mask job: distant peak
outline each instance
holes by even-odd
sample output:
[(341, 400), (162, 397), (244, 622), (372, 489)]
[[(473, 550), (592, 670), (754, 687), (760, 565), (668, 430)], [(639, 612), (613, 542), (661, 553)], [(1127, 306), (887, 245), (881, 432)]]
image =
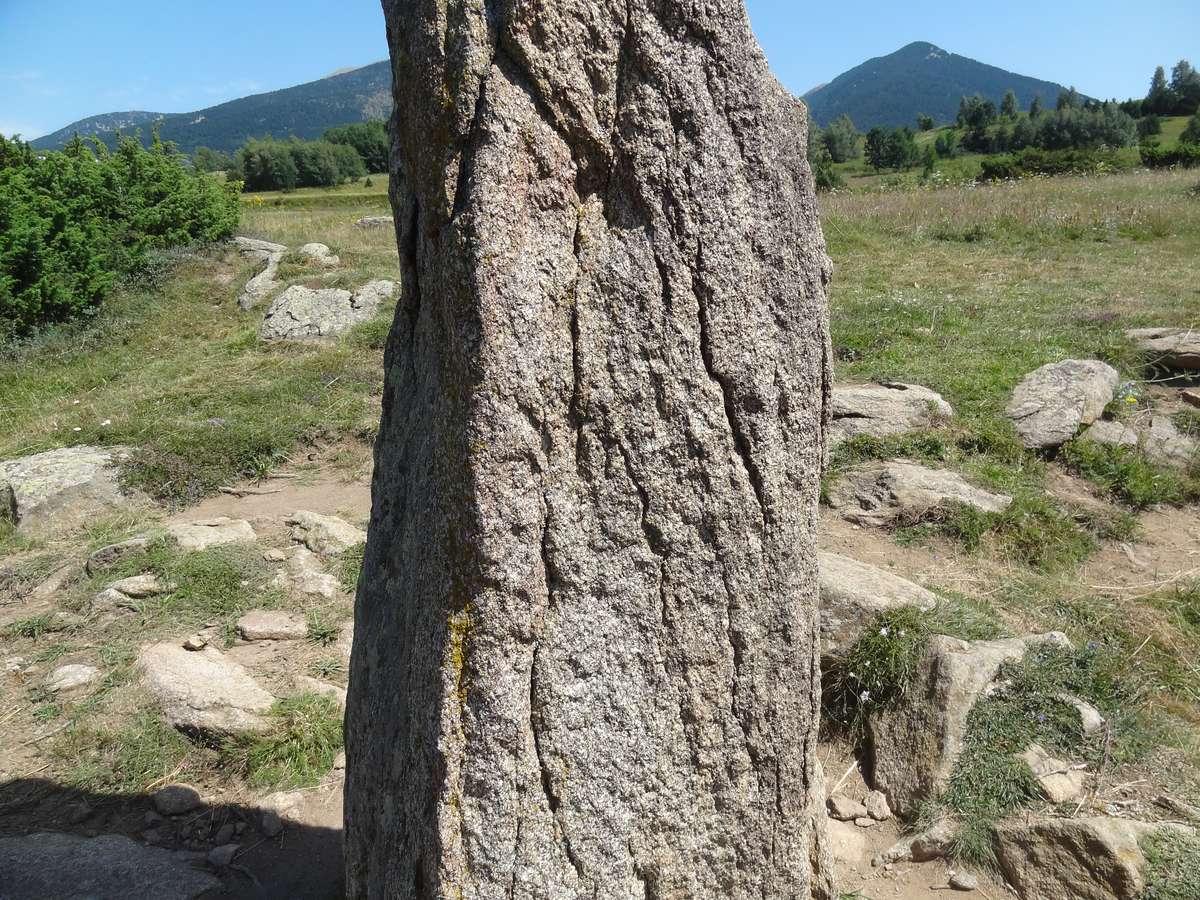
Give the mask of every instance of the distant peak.
[(938, 58), (947, 57), (951, 55), (943, 49), (929, 42), (918, 41), (908, 44), (897, 51), (897, 55), (920, 55), (927, 58)]

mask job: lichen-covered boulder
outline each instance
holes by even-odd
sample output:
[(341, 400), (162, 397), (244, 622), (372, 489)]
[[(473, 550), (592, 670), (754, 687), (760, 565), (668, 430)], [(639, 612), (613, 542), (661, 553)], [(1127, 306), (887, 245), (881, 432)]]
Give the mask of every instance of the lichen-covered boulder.
[(879, 437), (901, 434), (942, 424), (953, 417), (953, 408), (937, 393), (922, 386), (891, 382), (871, 385), (834, 385), (832, 393), (832, 419), (829, 444), (834, 447), (855, 436), (864, 435)]
[(914, 524), (931, 516), (943, 513), (958, 505), (968, 506), (986, 513), (1001, 513), (1013, 502), (1011, 497), (976, 487), (954, 472), (935, 469), (907, 460), (891, 460), (861, 465), (849, 471), (832, 485), (829, 491), (830, 505), (846, 520), (865, 525), (886, 526), (898, 524)]
[(99, 516), (123, 509), (136, 508), (141, 502), (140, 498), (122, 489), (119, 477), (119, 463), (128, 456), (128, 449), (119, 447), (108, 448), (78, 446), (53, 450), (17, 459), (0, 461), (0, 516), (13, 519), (19, 531), (40, 537), (59, 536), (89, 525)]
[(1026, 447), (1033, 449), (1053, 449), (1074, 438), (1081, 428), (1098, 420), (1112, 399), (1119, 380), (1119, 373), (1108, 364), (1095, 360), (1066, 360), (1043, 366), (1028, 375), (1015, 389), (1006, 411)]
[(395, 283), (388, 281), (373, 281), (352, 292), (336, 288), (317, 289), (296, 285), (289, 288), (273, 301), (260, 329), (260, 337), (266, 341), (308, 341), (332, 338), (351, 330), (354, 326), (373, 317), (381, 305), (395, 293)]

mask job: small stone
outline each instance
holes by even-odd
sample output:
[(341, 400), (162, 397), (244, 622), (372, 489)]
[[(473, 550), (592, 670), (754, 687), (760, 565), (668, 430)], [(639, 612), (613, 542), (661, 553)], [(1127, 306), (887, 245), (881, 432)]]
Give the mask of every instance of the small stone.
[(851, 821), (868, 815), (866, 807), (860, 802), (845, 795), (835, 795), (827, 799), (827, 806), (831, 817), (840, 821)]
[(93, 597), (90, 604), (90, 608), (92, 612), (132, 611), (137, 609), (138, 604), (129, 596), (110, 587), (105, 589)]
[(187, 651), (172, 641), (143, 648), (139, 656), (139, 667), (145, 676), (144, 685), (156, 697), (168, 722), (182, 731), (217, 738), (248, 732), (262, 733), (270, 728), (264, 716), (274, 703), (274, 697), (260, 686), (246, 669), (210, 646), (198, 652)]
[(1019, 756), (1029, 767), (1049, 802), (1057, 804), (1078, 800), (1083, 793), (1085, 785), (1084, 773), (1067, 762), (1056, 759), (1040, 746), (1035, 744)]
[(978, 878), (972, 874), (967, 872), (954, 872), (949, 879), (949, 884), (952, 889), (959, 891), (968, 892), (977, 890), (979, 886)]
[(148, 810), (143, 817), (143, 824), (147, 827), (151, 827), (156, 826), (164, 821), (163, 816), (154, 810)]
[(196, 788), (186, 784), (172, 784), (159, 789), (153, 796), (153, 801), (156, 809), (162, 816), (169, 816), (182, 815), (195, 809), (202, 805), (202, 799)]
[(182, 645), (184, 649), (192, 652), (203, 650), (208, 644), (208, 639), (199, 634), (194, 634), (184, 640)]
[(85, 565), (85, 571), (90, 576), (95, 576), (112, 568), (122, 561), (143, 551), (150, 543), (150, 538), (146, 536), (138, 536), (125, 541), (101, 548), (92, 553)]
[(313, 242), (304, 245), (298, 250), (299, 254), (321, 265), (330, 266), (337, 266), (340, 262), (340, 258), (332, 253), (329, 247), (322, 243)]
[(854, 824), (860, 828), (874, 828), (878, 823), (875, 819), (865, 816), (863, 817), (858, 817), (854, 819)]
[(286, 523), (293, 526), (292, 537), (294, 541), (305, 544), (312, 552), (328, 555), (337, 555), (366, 542), (366, 533), (340, 518), (302, 510), (294, 513), (286, 519)]
[(108, 585), (105, 589), (115, 591), (135, 599), (142, 599), (163, 594), (175, 589), (175, 585), (163, 581), (153, 574), (144, 574), (123, 579)]
[(344, 688), (307, 676), (299, 676), (298, 681), (305, 691), (328, 697), (336, 702), (341, 710), (345, 709), (347, 697), (347, 693)]
[(1066, 360), (1061, 362), (1045, 365), (1031, 373), (1016, 387), (1006, 411), (1026, 447), (1033, 449), (1048, 449), (1060, 446), (1075, 437), (1081, 426), (1089, 425), (1099, 419), (1107, 405), (1111, 402), (1120, 379), (1118, 372), (1107, 364), (1096, 360)]
[(249, 641), (272, 640), (301, 640), (308, 636), (307, 622), (300, 616), (280, 611), (258, 610), (245, 615), (238, 620), (237, 627), (243, 639)]
[(336, 771), (344, 771), (346, 767), (346, 755), (345, 750), (341, 750), (334, 759), (333, 768)]
[(270, 562), (285, 562), (288, 558), (288, 554), (283, 550), (276, 548), (267, 549), (263, 554), (263, 560)]
[(275, 837), (282, 831), (283, 825), (282, 819), (280, 815), (277, 811), (268, 809), (260, 811), (260, 830), (266, 837)]
[(4, 661), (4, 669), (7, 674), (18, 674), (30, 666), (30, 662), (26, 658), (18, 656), (7, 657)]
[(226, 823), (217, 830), (213, 837), (213, 842), (218, 845), (228, 845), (231, 841), (235, 834), (235, 827), (233, 823)]
[(233, 860), (241, 846), (232, 842), (215, 848), (208, 853), (207, 859), (210, 864), (218, 869), (225, 868), (232, 864)]
[(915, 837), (912, 841), (910, 850), (912, 862), (925, 862), (948, 857), (957, 836), (956, 828), (948, 822), (943, 821), (937, 823)]
[(95, 667), (77, 664), (71, 664), (58, 667), (49, 674), (43, 682), (43, 688), (52, 693), (69, 693), (73, 691), (80, 690), (100, 680), (101, 672)]
[(1200, 408), (1200, 390), (1183, 390), (1180, 394), (1180, 398), (1184, 403), (1193, 407)]
[(867, 796), (864, 804), (868, 814), (872, 819), (882, 822), (890, 820), (893, 816), (885, 794), (880, 791), (871, 791)]
[(393, 227), (394, 221), (391, 216), (367, 216), (359, 219), (354, 226), (361, 229), (373, 229), (389, 227)]
[(179, 524), (168, 526), (168, 532), (183, 550), (200, 551), (211, 547), (237, 543), (252, 543), (257, 541), (257, 536), (249, 522), (225, 517), (218, 518), (187, 524)]

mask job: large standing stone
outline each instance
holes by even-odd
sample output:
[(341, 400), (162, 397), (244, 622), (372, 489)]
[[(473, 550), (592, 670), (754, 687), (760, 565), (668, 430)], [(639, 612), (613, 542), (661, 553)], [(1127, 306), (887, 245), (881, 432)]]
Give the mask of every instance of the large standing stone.
[(1024, 444), (1031, 449), (1050, 449), (1060, 446), (1075, 437), (1080, 428), (1097, 420), (1111, 401), (1119, 381), (1119, 373), (1106, 363), (1094, 360), (1067, 360), (1043, 366), (1031, 373), (1018, 385), (1006, 410)]
[(35, 536), (57, 536), (88, 525), (98, 516), (133, 505), (136, 499), (123, 492), (119, 483), (118, 463), (127, 455), (127, 449), (78, 446), (53, 450), (21, 458), (0, 462), (0, 519), (13, 517), (19, 530)]
[(968, 506), (987, 513), (1001, 513), (1012, 503), (1012, 498), (973, 486), (957, 473), (934, 469), (906, 460), (893, 460), (865, 464), (850, 471), (830, 488), (829, 496), (830, 504), (843, 518), (860, 524), (882, 526), (901, 524), (914, 524), (930, 517), (942, 514), (957, 506)]
[(923, 386), (898, 383), (868, 385), (835, 385), (832, 394), (832, 417), (830, 444), (835, 447), (846, 440), (859, 435), (882, 437), (932, 427), (953, 417), (953, 408), (939, 394)]
[(0, 838), (0, 896), (5, 900), (95, 900), (111, 898), (126, 900), (192, 900), (206, 891), (220, 888), (220, 882), (209, 873), (194, 867), (186, 854), (141, 845), (122, 835), (105, 835), (91, 839), (69, 834), (40, 833), (30, 835)]
[(828, 273), (808, 166), (803, 107), (772, 79), (739, 2), (576, 0), (490, 4), (386, 0), (398, 120), (393, 201), (399, 227), (403, 296), (389, 344), (370, 536), (358, 598), (348, 717), (346, 841), (349, 897), (582, 898), (829, 897), (811, 798), (816, 791), (816, 514), (829, 375), (824, 286)]
[(944, 636), (933, 637), (902, 702), (878, 711), (867, 719), (873, 786), (885, 793), (892, 810), (906, 818), (916, 813), (922, 800), (935, 799), (948, 785), (956, 763), (963, 749), (969, 715), (975, 704), (994, 681), (1004, 663), (1020, 660), (1030, 646), (1040, 643), (1067, 643), (1065, 636), (1054, 632), (1043, 635), (992, 641), (968, 642)]

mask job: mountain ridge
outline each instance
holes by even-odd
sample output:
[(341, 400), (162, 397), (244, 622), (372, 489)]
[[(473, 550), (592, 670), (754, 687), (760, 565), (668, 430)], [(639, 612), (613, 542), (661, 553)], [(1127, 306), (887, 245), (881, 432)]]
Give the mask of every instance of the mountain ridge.
[(159, 113), (144, 111), (113, 112), (88, 117), (30, 142), (37, 149), (59, 149), (76, 134), (97, 137), (112, 147), (118, 131), (141, 130), (144, 141), (156, 122), (162, 139), (176, 143), (183, 152), (190, 153), (200, 146), (231, 153), (251, 138), (271, 135), (278, 138), (297, 137), (313, 140), (329, 128), (389, 115), (391, 107), (391, 73), (388, 61), (381, 61), (298, 85), (243, 97), (200, 110), (178, 113)]
[(917, 114), (931, 115), (939, 123), (954, 121), (961, 96), (979, 93), (999, 105), (1006, 91), (1014, 90), (1021, 108), (1027, 108), (1037, 94), (1052, 107), (1063, 85), (1012, 72), (947, 51), (929, 42), (915, 41), (890, 54), (869, 59), (802, 95), (814, 119), (822, 128), (841, 115), (849, 115), (858, 129), (865, 130), (875, 126), (895, 127), (915, 124)]

